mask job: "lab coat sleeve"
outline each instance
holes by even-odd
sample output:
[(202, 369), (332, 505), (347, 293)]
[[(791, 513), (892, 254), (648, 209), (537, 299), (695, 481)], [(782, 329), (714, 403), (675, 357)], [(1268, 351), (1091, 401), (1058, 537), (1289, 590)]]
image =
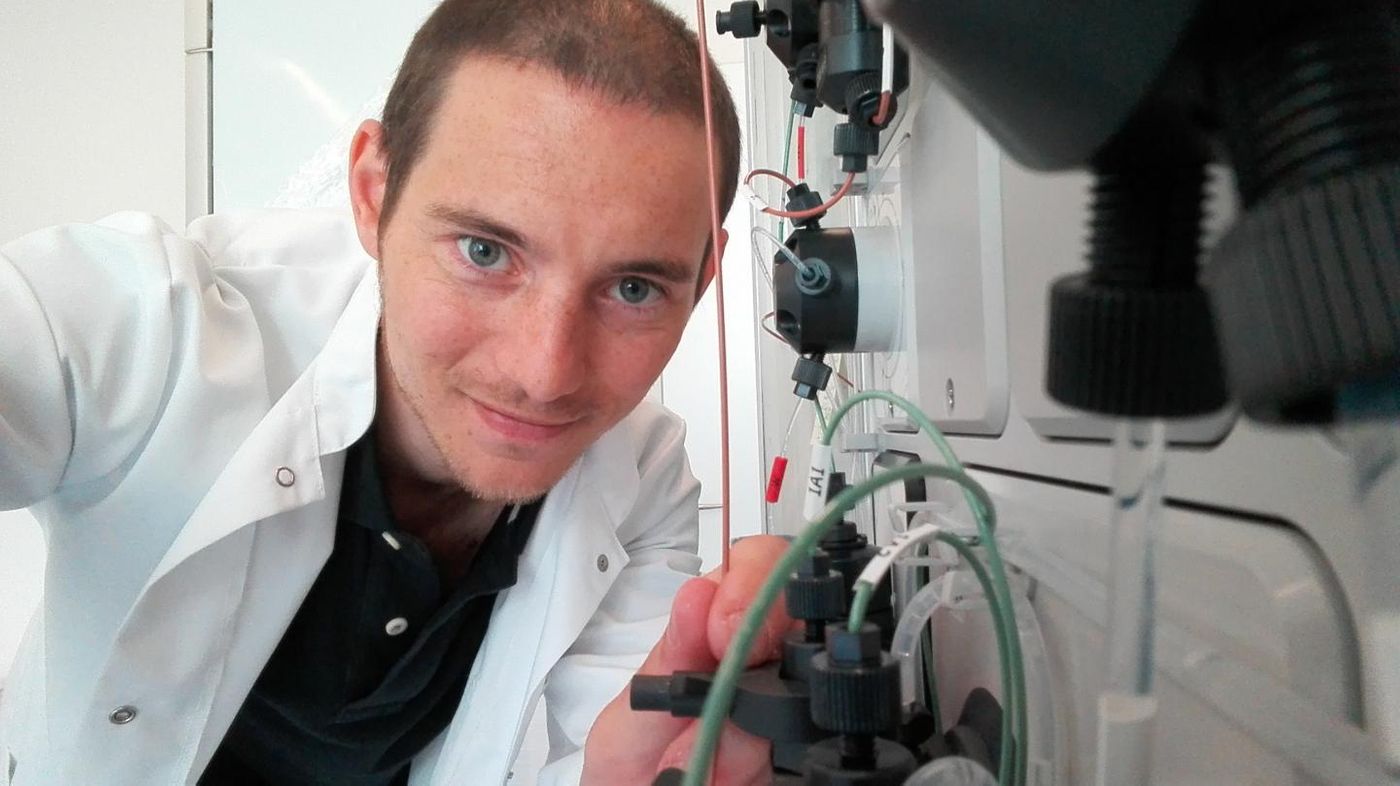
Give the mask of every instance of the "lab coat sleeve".
[(671, 602), (680, 586), (698, 573), (698, 505), (700, 486), (692, 474), (684, 450), (684, 427), (675, 416), (666, 414), (654, 432), (639, 467), (641, 493), (629, 518), (618, 530), (620, 540), (628, 551), (630, 560), (577, 640), (548, 676), (545, 693), (550, 744), (549, 762), (539, 773), (540, 786), (578, 783), (583, 767), (583, 747), (589, 730), (602, 709), (619, 694), (659, 639), (668, 621)]
[(136, 449), (156, 417), (171, 359), (174, 296), (172, 255), (191, 253), (177, 246), (186, 242), (153, 217), (127, 212), (95, 224), (57, 227), (27, 235), (0, 248), (0, 432), (0, 511), (25, 507), (42, 500), (63, 485), (94, 480), (117, 470)]

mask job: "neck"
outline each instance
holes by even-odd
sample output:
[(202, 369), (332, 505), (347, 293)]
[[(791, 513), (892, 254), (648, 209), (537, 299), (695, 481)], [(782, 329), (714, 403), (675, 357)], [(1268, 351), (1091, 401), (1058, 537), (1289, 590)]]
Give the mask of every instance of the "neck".
[(503, 508), (503, 504), (481, 499), (464, 488), (451, 471), (393, 377), (381, 346), (378, 365), (378, 404), (374, 425), (379, 467), (386, 497), (397, 526), (423, 541), (430, 551), (444, 576), (458, 577), (471, 560)]

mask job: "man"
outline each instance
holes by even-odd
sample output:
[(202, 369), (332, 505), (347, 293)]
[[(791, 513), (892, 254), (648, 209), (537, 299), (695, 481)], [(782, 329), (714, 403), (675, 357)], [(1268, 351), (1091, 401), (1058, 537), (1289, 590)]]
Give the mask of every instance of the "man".
[[(49, 541), (45, 602), (27, 634), (0, 705), (0, 780), (18, 784), (503, 783), (533, 708), (545, 696), (552, 747), (543, 782), (648, 783), (659, 769), (685, 763), (695, 724), (628, 710), (625, 685), (633, 670), (712, 669), (782, 543), (760, 538), (737, 546), (728, 575), (694, 580), (697, 493), (675, 419), (640, 401), (674, 350), (692, 307), (711, 279), (707, 212), (705, 146), (695, 40), (677, 19), (645, 0), (446, 0), (414, 38), (380, 121), (365, 121), (351, 145), (351, 217), (295, 212), (199, 220), (183, 238), (148, 217), (122, 213), (99, 224), (40, 232), (0, 248), (0, 509), (32, 505)], [(721, 743), (718, 781), (764, 782), (766, 746), (730, 727)], [(714, 95), (727, 203), (737, 179), (739, 129), (724, 89)], [(788, 620), (774, 613), (754, 659), (771, 658)]]

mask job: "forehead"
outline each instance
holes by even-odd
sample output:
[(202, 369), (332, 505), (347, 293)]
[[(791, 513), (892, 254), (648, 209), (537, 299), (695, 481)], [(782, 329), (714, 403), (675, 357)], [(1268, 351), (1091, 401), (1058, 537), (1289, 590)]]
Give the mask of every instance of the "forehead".
[(648, 108), (620, 102), (592, 89), (573, 85), (549, 70), (499, 59), (466, 57), (447, 81), (426, 144), (405, 187), (425, 199), (488, 208), (493, 214), (513, 216), (526, 227), (580, 224), (590, 236), (644, 233), (658, 242), (674, 237), (680, 242), (703, 243), (707, 235), (705, 139), (703, 125), (680, 114), (654, 112)]

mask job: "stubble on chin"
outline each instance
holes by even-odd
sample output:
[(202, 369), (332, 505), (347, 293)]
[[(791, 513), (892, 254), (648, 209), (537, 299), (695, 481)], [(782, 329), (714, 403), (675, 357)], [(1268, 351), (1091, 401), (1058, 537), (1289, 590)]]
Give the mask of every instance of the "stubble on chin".
[(458, 488), (478, 500), (505, 505), (527, 504), (543, 497), (560, 480), (556, 477), (546, 484), (533, 484), (525, 486), (508, 482), (489, 482), (478, 476), (460, 460), (454, 435), (450, 433), (440, 433), (426, 415), (431, 407), (418, 392), (405, 385), (395, 365), (394, 358), (383, 337), (384, 331), (381, 323), (379, 347), (388, 382), (396, 391), (398, 399), (406, 404), (408, 414), (414, 421), (413, 426), (426, 437), (435, 454), (436, 464), (445, 468)]

